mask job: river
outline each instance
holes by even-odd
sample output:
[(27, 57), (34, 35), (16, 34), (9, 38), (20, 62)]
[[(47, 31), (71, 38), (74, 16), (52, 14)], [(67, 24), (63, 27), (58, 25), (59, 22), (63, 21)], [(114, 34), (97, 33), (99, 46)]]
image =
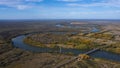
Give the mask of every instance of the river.
[[(45, 52), (43, 53), (48, 52), (55, 52), (56, 50), (57, 49), (47, 48), (43, 48), (31, 46), (27, 44), (26, 45), (23, 41), (26, 36), (27, 35), (20, 35), (22, 36), (18, 36), (12, 39), (13, 45), (14, 47), (29, 51), (36, 52)], [(98, 51), (96, 52), (95, 52), (91, 54), (90, 55), (90, 56), (98, 58), (102, 58), (115, 61), (119, 61), (120, 63), (120, 54), (116, 54), (104, 51)], [(76, 49), (68, 49), (62, 48), (61, 53), (70, 53), (70, 52), (75, 54), (76, 55), (81, 54), (87, 52), (85, 51), (84, 51)], [(96, 30), (94, 27), (95, 31), (97, 31), (99, 30)], [(57, 51), (59, 51), (58, 48)], [(94, 30), (93, 29), (93, 31), (94, 31)]]

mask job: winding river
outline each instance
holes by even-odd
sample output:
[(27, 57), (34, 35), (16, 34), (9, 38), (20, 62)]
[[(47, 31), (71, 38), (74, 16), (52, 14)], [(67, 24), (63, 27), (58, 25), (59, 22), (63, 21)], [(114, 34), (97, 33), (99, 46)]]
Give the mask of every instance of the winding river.
[[(26, 36), (27, 35), (20, 35), (22, 36), (18, 36), (12, 39), (13, 45), (14, 47), (23, 49), (24, 50), (35, 52), (54, 52), (57, 50), (50, 48), (43, 48), (31, 46), (27, 44), (26, 45), (23, 41)], [(120, 54), (115, 54), (104, 51), (99, 51), (95, 52), (89, 55), (93, 56), (91, 57), (102, 58), (115, 61), (119, 61), (120, 63)], [(85, 51), (74, 49), (68, 49), (62, 48), (61, 53), (70, 53), (71, 52), (75, 54), (76, 55), (81, 54), (87, 52)], [(94, 27), (95, 31), (97, 31), (99, 30), (96, 30)], [(93, 29), (93, 31), (94, 31), (94, 30)]]

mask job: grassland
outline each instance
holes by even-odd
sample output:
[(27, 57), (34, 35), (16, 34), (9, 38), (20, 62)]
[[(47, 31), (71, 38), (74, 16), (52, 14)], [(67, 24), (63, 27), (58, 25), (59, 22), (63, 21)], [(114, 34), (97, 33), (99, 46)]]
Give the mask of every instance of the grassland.
[[(53, 68), (57, 65), (65, 62), (66, 61), (67, 61), (74, 57), (73, 55), (69, 55), (57, 54), (53, 53), (55, 54), (45, 53), (39, 53), (35, 54), (28, 54), (28, 56), (23, 58), (18, 61), (15, 62), (11, 64), (4, 68)], [(91, 59), (78, 61), (75, 61), (68, 64), (60, 67), (61, 68), (119, 68), (120, 65), (119, 62), (115, 62), (101, 59), (97, 58), (96, 59), (92, 59), (91, 61)]]
[(37, 33), (29, 36), (24, 39), (24, 42), (27, 44), (29, 44), (33, 46), (43, 47), (47, 47), (54, 48), (58, 46), (65, 48), (70, 48), (84, 50), (90, 50), (95, 48), (104, 46), (108, 46), (108, 47), (103, 49), (103, 50), (115, 53), (119, 53), (120, 49), (119, 51), (120, 47), (119, 49), (120, 44), (119, 46), (119, 41), (116, 41), (115, 38), (115, 34), (114, 36), (111, 32), (105, 31), (104, 32), (90, 33), (79, 33), (75, 34), (69, 33), (59, 34), (55, 34), (58, 32), (50, 33), (44, 33), (40, 34), (42, 33)]
[[(46, 32), (46, 33), (51, 31), (58, 32), (68, 32), (68, 34), (62, 35), (58, 37), (58, 35), (50, 34), (51, 35), (44, 34), (40, 34), (39, 38), (47, 37), (49, 38), (45, 40), (49, 40), (50, 41), (46, 43), (49, 44), (52, 42), (53, 45), (54, 44), (60, 44), (64, 41), (63, 45), (61, 46), (67, 45), (66, 48), (70, 48), (87, 49), (92, 49), (96, 47), (103, 45), (101, 44), (106, 44), (112, 46), (107, 48), (104, 50), (110, 51), (115, 53), (119, 53), (120, 48), (119, 37), (119, 23), (118, 23), (114, 25), (110, 23), (106, 24), (97, 24), (103, 29), (103, 33), (91, 33), (87, 34), (82, 33), (82, 31), (86, 31), (91, 30), (88, 26), (91, 24), (83, 24), (79, 24), (79, 26), (83, 26), (84, 25), (84, 27), (78, 28), (70, 28), (64, 27), (62, 28), (54, 26), (58, 24), (69, 26), (70, 24), (64, 20), (56, 20), (52, 21), (46, 20), (48, 21), (0, 21), (0, 68), (52, 68), (58, 64), (67, 61), (65, 60), (69, 60), (74, 57), (74, 55), (70, 55), (66, 54), (67, 55), (62, 54), (50, 53), (36, 53), (30, 52), (17, 48), (13, 47), (11, 41), (12, 38), (17, 36), (23, 34), (34, 32)], [(102, 59), (96, 58), (93, 59), (83, 60), (79, 62), (77, 61), (71, 63), (60, 68), (118, 68), (120, 67), (120, 63), (118, 62), (110, 61)], [(69, 34), (69, 32), (78, 32), (78, 34)], [(40, 40), (43, 42), (41, 44), (45, 44), (44, 40)], [(96, 23), (93, 23), (92, 26), (95, 25), (96, 25)], [(108, 27), (114, 27), (113, 29)], [(50, 40), (49, 39), (50, 38), (52, 38), (52, 41)], [(84, 21), (81, 22), (83, 23), (83, 22), (87, 23)], [(68, 22), (72, 22), (74, 21), (70, 21)], [(45, 36), (40, 36), (43, 35)], [(56, 39), (57, 37), (57, 41)], [(69, 39), (70, 37), (70, 41)], [(44, 46), (46, 45), (42, 45)], [(49, 47), (51, 47), (50, 45)], [(54, 45), (53, 46), (54, 48)], [(88, 46), (89, 45), (91, 46)]]

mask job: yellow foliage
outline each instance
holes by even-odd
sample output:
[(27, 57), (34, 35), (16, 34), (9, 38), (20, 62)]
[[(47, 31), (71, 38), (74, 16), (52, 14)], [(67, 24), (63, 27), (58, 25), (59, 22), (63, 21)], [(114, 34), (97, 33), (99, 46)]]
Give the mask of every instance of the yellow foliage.
[(115, 52), (120, 54), (120, 48), (116, 48), (115, 51)]
[(89, 45), (92, 43), (92, 40), (84, 38), (80, 39), (80, 42), (84, 44)]
[(81, 54), (80, 53), (79, 58), (84, 59), (89, 59), (90, 57), (90, 56), (85, 54)]

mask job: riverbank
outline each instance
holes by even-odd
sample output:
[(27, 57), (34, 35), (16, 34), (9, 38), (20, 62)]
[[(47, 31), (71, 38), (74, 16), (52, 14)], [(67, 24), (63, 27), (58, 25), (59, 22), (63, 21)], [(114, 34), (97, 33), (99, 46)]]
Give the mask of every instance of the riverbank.
[[(52, 53), (54, 54), (50, 53), (36, 53), (32, 54), (33, 53), (29, 54), (30, 55), (23, 58), (18, 61), (14, 62), (16, 63), (11, 63), (13, 64), (6, 66), (8, 67), (2, 67), (5, 68), (53, 68), (59, 64), (63, 63), (69, 60), (75, 56), (69, 55), (60, 54)], [(74, 62), (68, 64), (64, 66), (59, 67), (62, 68), (74, 68), (72, 67), (76, 68), (78, 67), (79, 68), (86, 68), (84, 67), (91, 68), (119, 68), (120, 64), (117, 62), (112, 62), (110, 61), (97, 58), (92, 60), (87, 60), (77, 61), (77, 60)]]

